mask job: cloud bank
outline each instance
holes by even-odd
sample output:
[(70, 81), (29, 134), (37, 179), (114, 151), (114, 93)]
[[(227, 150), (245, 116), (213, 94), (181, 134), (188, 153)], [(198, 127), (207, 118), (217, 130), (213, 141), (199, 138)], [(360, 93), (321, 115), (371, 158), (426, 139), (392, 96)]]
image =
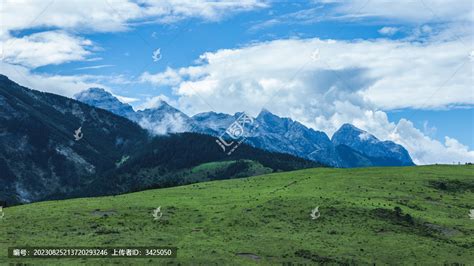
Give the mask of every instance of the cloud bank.
[[(473, 81), (469, 52), (459, 41), (435, 41), (423, 43), (382, 39), (350, 41), (322, 40), (316, 39), (289, 39), (258, 43), (238, 49), (225, 49), (203, 54), (198, 64), (178, 69), (168, 68), (165, 72), (153, 74), (144, 73), (140, 80), (159, 86), (172, 86), (175, 94), (179, 97), (178, 104), (180, 108), (191, 114), (210, 110), (231, 113), (244, 110), (256, 115), (263, 106), (281, 116), (286, 116), (299, 121), (315, 129), (325, 131), (330, 135), (344, 123), (348, 122), (375, 134), (378, 138), (393, 140), (405, 146), (418, 164), (464, 162), (474, 161), (474, 153), (455, 140), (448, 137), (445, 144), (432, 139), (414, 127), (410, 121), (403, 119), (396, 124), (389, 122), (385, 110), (403, 108), (443, 108), (449, 106), (474, 105), (474, 95), (471, 89)], [(319, 57), (313, 57), (314, 51), (318, 51)]]

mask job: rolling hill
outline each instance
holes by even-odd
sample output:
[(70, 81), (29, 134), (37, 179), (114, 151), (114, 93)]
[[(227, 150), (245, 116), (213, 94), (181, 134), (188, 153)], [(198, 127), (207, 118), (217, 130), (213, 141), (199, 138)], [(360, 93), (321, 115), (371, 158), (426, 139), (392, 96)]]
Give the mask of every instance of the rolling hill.
[[(318, 163), (286, 154), (276, 153), (262, 150), (243, 144), (230, 155), (223, 153), (219, 146), (215, 143), (216, 139), (207, 135), (192, 133), (182, 133), (163, 136), (158, 136), (149, 141), (139, 152), (133, 154), (119, 166), (97, 176), (93, 181), (83, 185), (74, 192), (67, 195), (55, 194), (45, 199), (58, 198), (111, 195), (124, 193), (152, 188), (159, 188), (176, 186), (204, 181), (235, 178), (255, 175), (265, 173), (284, 171), (324, 166)], [(207, 170), (196, 174), (195, 170), (203, 167)]]
[[(117, 196), (42, 202), (4, 209), (5, 217), (0, 222), (0, 262), (53, 264), (102, 263), (164, 264), (169, 265), (210, 264), (267, 265), (297, 263), (313, 265), (320, 264), (375, 264), (470, 265), (474, 259), (474, 220), (470, 220), (468, 214), (474, 203), (474, 166), (430, 166), (342, 169), (319, 168), (270, 174), (249, 178), (215, 181), (171, 188), (151, 190)], [(7, 246), (110, 246), (176, 246), (179, 254), (176, 259), (22, 259), (6, 259)], [(152, 211), (160, 205), (164, 216), (159, 220), (153, 220)], [(315, 220), (310, 218), (310, 211), (318, 205), (321, 216)]]

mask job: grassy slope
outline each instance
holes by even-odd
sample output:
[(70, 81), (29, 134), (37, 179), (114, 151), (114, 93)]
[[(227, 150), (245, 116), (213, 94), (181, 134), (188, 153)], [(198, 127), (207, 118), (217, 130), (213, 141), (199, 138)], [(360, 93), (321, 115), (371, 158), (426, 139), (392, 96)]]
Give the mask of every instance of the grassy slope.
[[(190, 169), (186, 175), (186, 179), (191, 181), (192, 180), (205, 180), (208, 173), (214, 175), (218, 174), (220, 171), (224, 171), (231, 165), (238, 161), (221, 161), (219, 162), (213, 162), (202, 164), (191, 169)], [(249, 164), (249, 166), (247, 170), (240, 172), (233, 178), (238, 177), (246, 177), (258, 175), (267, 174), (273, 172), (272, 168), (265, 167), (258, 162), (250, 160), (240, 160)]]
[[(304, 263), (353, 261), (359, 264), (374, 262), (411, 264), (415, 262), (433, 265), (457, 262), (468, 264), (474, 262), (474, 221), (468, 218), (469, 209), (474, 208), (474, 194), (472, 190), (474, 179), (474, 166), (425, 166), (421, 167), (348, 169), (311, 169), (240, 179), (209, 182), (180, 187), (148, 191), (118, 196), (45, 202), (4, 209), (5, 217), (1, 222), (0, 241), (0, 263), (14, 261), (6, 258), (7, 247), (16, 245), (51, 246), (168, 246), (179, 247), (177, 259), (123, 259), (131, 263), (166, 263), (170, 262), (195, 263), (274, 264), (284, 262)], [(471, 191), (449, 192), (452, 183), (447, 182), (449, 189), (444, 191), (438, 190), (428, 185), (431, 180), (458, 180), (457, 187), (470, 186)], [(401, 207), (404, 214), (408, 213), (416, 220), (413, 225), (393, 216), (391, 211), (396, 206)], [(159, 206), (164, 210), (164, 221), (154, 221), (151, 215), (152, 210)], [(67, 263), (73, 260), (28, 259), (21, 262), (51, 263), (56, 262)], [(320, 206), (321, 216), (318, 220), (310, 220), (309, 213), (315, 206)], [(259, 260), (235, 255), (238, 253), (252, 253), (260, 256)], [(108, 216), (92, 215), (95, 209), (113, 212)], [(105, 262), (103, 259), (91, 259), (87, 262)], [(73, 262), (86, 262), (83, 258)], [(107, 262), (119, 262), (111, 259)]]
[[(213, 177), (215, 178), (222, 177), (218, 175), (224, 171), (233, 164), (237, 162), (235, 159), (230, 161), (223, 161), (204, 163), (199, 165), (192, 168), (188, 168), (165, 174), (163, 177), (165, 179), (172, 179), (177, 177), (182, 178), (183, 182), (187, 184), (215, 180), (211, 178)], [(247, 177), (271, 173), (273, 171), (271, 168), (265, 167), (257, 161), (247, 160), (240, 160), (240, 161), (248, 163), (248, 169), (239, 171), (236, 175), (231, 176), (227, 176), (219, 179), (226, 179), (242, 177)], [(154, 169), (147, 169), (142, 171), (137, 174), (139, 176), (154, 176), (159, 169), (158, 167)], [(151, 181), (150, 185), (154, 183)]]

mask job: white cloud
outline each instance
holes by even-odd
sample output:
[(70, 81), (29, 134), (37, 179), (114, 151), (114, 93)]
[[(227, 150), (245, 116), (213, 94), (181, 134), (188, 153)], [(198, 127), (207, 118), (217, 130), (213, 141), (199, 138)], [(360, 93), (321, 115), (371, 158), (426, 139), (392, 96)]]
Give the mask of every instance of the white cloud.
[(149, 16), (156, 16), (160, 21), (167, 22), (171, 22), (191, 17), (196, 17), (208, 20), (215, 21), (219, 20), (226, 16), (228, 16), (233, 13), (267, 7), (268, 6), (264, 1), (258, 0), (237, 0), (217, 1), (199, 0), (195, 1), (173, 0), (142, 0), (145, 4), (145, 14)]
[(157, 86), (164, 86), (175, 85), (179, 84), (182, 80), (181, 75), (173, 69), (172, 69), (168, 67), (166, 71), (153, 75), (148, 72), (144, 72), (139, 78), (141, 82), (148, 82)]
[[(227, 49), (201, 55), (201, 65), (174, 70), (170, 69), (158, 74), (143, 73), (143, 80), (153, 81), (157, 84), (170, 85), (180, 84), (175, 88), (178, 95), (202, 97), (217, 104), (239, 100), (245, 95), (247, 103), (259, 109), (271, 95), (296, 94), (304, 99), (305, 95), (312, 95), (316, 99), (323, 98), (327, 100), (349, 95), (354, 99), (370, 102), (382, 109), (415, 108), (440, 108), (452, 105), (474, 104), (474, 96), (471, 89), (473, 79), (467, 51), (461, 43), (455, 41), (447, 42), (421, 43), (386, 40), (360, 41), (353, 42), (315, 39), (295, 40), (289, 39), (256, 44), (240, 49), (231, 50)], [(228, 111), (239, 111), (240, 104), (226, 104)], [(320, 59), (316, 61), (310, 59), (314, 49), (319, 49)], [(300, 97), (284, 99), (284, 101), (296, 100), (291, 106), (297, 105)]]
[[(425, 25), (415, 29), (413, 37), (424, 40), (413, 42), (406, 40), (374, 40), (342, 41), (312, 39), (302, 40), (282, 40), (256, 44), (238, 49), (226, 49), (202, 55), (199, 65), (164, 71), (156, 74), (144, 73), (139, 80), (162, 86), (172, 86), (179, 99), (175, 105), (191, 114), (209, 110), (209, 104), (218, 111), (231, 113), (244, 110), (255, 114), (264, 106), (280, 115), (289, 117), (331, 134), (344, 122), (350, 122), (382, 138), (397, 141), (407, 148), (417, 163), (464, 161), (474, 161), (472, 152), (456, 140), (448, 137), (441, 143), (425, 135), (408, 121), (402, 119), (397, 125), (388, 122), (386, 114), (381, 110), (401, 108), (441, 108), (452, 105), (474, 105), (472, 65), (467, 59), (473, 48), (465, 46), (473, 35), (466, 29), (473, 21), (473, 9), (470, 1), (419, 1), (403, 0), (394, 2), (371, 1), (365, 6), (366, 0), (343, 1), (325, 0), (336, 4), (334, 18), (339, 19), (380, 18), (417, 24), (434, 22), (444, 24), (435, 28)], [(197, 1), (165, 0), (159, 1), (143, 0), (139, 2), (123, 0), (104, 1), (80, 0), (46, 2), (5, 0), (0, 7), (3, 27), (0, 31), (0, 40), (5, 43), (14, 41), (16, 45), (3, 51), (4, 62), (0, 63), (2, 73), (25, 86), (68, 96), (90, 87), (105, 87), (97, 83), (102, 77), (43, 75), (31, 73), (30, 68), (79, 60), (90, 60), (92, 44), (89, 40), (74, 36), (70, 32), (83, 31), (109, 32), (128, 30), (132, 23), (150, 22), (169, 23), (192, 17), (213, 21), (219, 20), (236, 12), (266, 7), (265, 3), (256, 0), (236, 1)], [(294, 17), (305, 23), (317, 21), (311, 14), (320, 14), (314, 9), (309, 12), (296, 12)], [(45, 30), (49, 31), (18, 37), (11, 37), (12, 31), (28, 29)], [(151, 98), (143, 105), (152, 107), (159, 98)], [(310, 56), (317, 48), (320, 60), (313, 61)], [(128, 82), (119, 76), (106, 78), (119, 82)], [(271, 23), (282, 23), (277, 19)]]
[[(461, 159), (460, 161), (468, 161), (473, 162), (474, 158), (474, 151), (469, 151), (468, 147), (462, 144), (457, 140), (456, 139), (445, 136), (445, 146), (447, 147), (448, 151), (456, 154), (458, 156), (452, 156), (452, 158)], [(462, 160), (462, 156), (466, 157), (466, 159)], [(469, 156), (465, 156), (466, 154)]]
[(356, 0), (344, 1), (330, 1), (337, 4), (335, 12), (342, 15), (345, 18), (378, 17), (386, 19), (392, 19), (398, 21), (421, 23), (429, 21), (447, 22), (458, 21), (470, 21), (474, 20), (473, 13), (473, 8), (472, 1), (468, 0), (449, 1), (441, 0), (428, 0), (416, 1), (410, 0), (388, 1), (376, 1)]
[(428, 121), (425, 120), (423, 123), (423, 133), (428, 136), (433, 137), (436, 135), (437, 129), (435, 126), (430, 126)]
[(419, 131), (409, 120), (402, 119), (397, 123), (389, 122), (385, 112), (370, 110), (362, 106), (355, 106), (347, 102), (337, 102), (336, 104), (338, 111), (328, 117), (322, 116), (318, 116), (314, 125), (315, 128), (326, 129), (327, 132), (332, 133), (345, 122), (349, 122), (360, 128), (372, 133), (381, 140), (391, 140), (404, 146), (409, 152), (412, 158), (416, 164), (448, 163), (457, 162), (474, 162), (474, 151), (470, 150), (453, 138), (445, 137), (445, 143), (435, 140)]
[(87, 75), (76, 75), (72, 76), (58, 75), (48, 75), (32, 73), (28, 68), (18, 65), (14, 65), (0, 62), (0, 74), (6, 75), (7, 77), (23, 86), (33, 89), (57, 94), (70, 97), (83, 90), (93, 87), (102, 87), (108, 89), (108, 87), (100, 83), (105, 79), (110, 77), (93, 76)]
[(425, 135), (419, 130), (413, 127), (412, 123), (403, 119), (398, 123), (396, 133), (393, 134), (392, 138), (405, 146), (409, 150), (412, 157), (416, 159), (415, 163), (422, 164), (433, 163), (474, 162), (474, 151), (470, 150), (455, 139), (446, 136), (444, 144), (438, 141), (432, 139)]
[[(0, 30), (0, 36), (2, 64), (1, 73), (22, 84), (31, 88), (47, 91), (70, 97), (79, 91), (94, 86), (106, 87), (96, 82), (106, 79), (112, 83), (128, 83), (122, 76), (111, 77), (91, 76), (84, 75), (70, 76), (35, 74), (31, 70), (42, 66), (62, 64), (73, 61), (94, 61), (101, 58), (89, 58), (96, 49), (90, 40), (76, 36), (83, 32), (111, 32), (129, 30), (132, 24), (149, 22), (156, 23), (168, 23), (188, 18), (196, 17), (205, 20), (219, 20), (236, 12), (251, 10), (268, 6), (260, 0), (229, 1), (221, 2), (199, 0), (195, 1), (169, 0), (165, 1), (143, 0), (137, 2), (129, 0), (106, 0), (102, 1), (88, 0), (48, 1), (24, 0), (20, 1), (12, 0), (3, 0), (0, 6), (0, 16), (2, 20), (2, 26)], [(16, 36), (17, 31), (35, 29), (36, 33)], [(111, 65), (99, 65), (79, 69), (103, 68)], [(134, 101), (135, 99), (121, 98), (126, 101)]]
[(131, 103), (139, 101), (139, 99), (137, 98), (121, 96), (119, 95), (113, 94), (117, 99), (123, 103)]
[(139, 120), (139, 124), (144, 128), (151, 130), (155, 134), (160, 135), (164, 135), (170, 133), (179, 133), (189, 131), (188, 125), (185, 120), (180, 114), (176, 113), (174, 114), (166, 113), (158, 124), (156, 121), (151, 121), (145, 117)]
[(89, 0), (47, 1), (24, 0), (20, 1), (14, 0), (2, 0), (0, 11), (3, 23), (2, 28), (4, 34), (10, 31), (31, 28), (48, 27), (65, 29), (90, 30), (102, 32), (121, 31), (129, 28), (129, 23), (135, 23), (145, 21), (156, 21), (169, 22), (194, 17), (209, 20), (218, 20), (233, 13), (266, 7), (266, 4), (258, 0), (245, 0), (241, 1), (233, 0), (219, 2), (202, 0), (193, 1), (173, 0), (143, 0), (139, 1), (123, 0), (105, 0), (101, 1)]
[(445, 1), (443, 0), (423, 0), (415, 1), (411, 0), (389, 1), (379, 1), (351, 0), (349, 1), (330, 1), (337, 4), (331, 10), (330, 15), (326, 18), (349, 21), (360, 20), (370, 21), (372, 23), (400, 23), (414, 28), (412, 34), (407, 38), (420, 41), (430, 35), (434, 35), (441, 40), (460, 39), (467, 48), (472, 41), (473, 33), (471, 29), (474, 21), (474, 6), (471, 0)]
[(91, 66), (76, 68), (76, 70), (84, 70), (95, 69), (99, 69), (103, 68), (112, 67), (116, 65), (105, 64), (103, 65), (99, 65)]
[[(101, 1), (89, 0), (49, 1), (24, 0), (20, 1), (12, 0), (3, 0), (0, 6), (0, 16), (2, 20), (2, 26), (0, 30), (0, 40), (2, 47), (2, 55), (7, 63), (18, 64), (32, 68), (53, 64), (60, 64), (72, 61), (87, 60), (87, 56), (91, 54), (92, 44), (90, 40), (73, 36), (86, 32), (111, 32), (128, 30), (134, 25), (142, 23), (168, 23), (194, 17), (205, 20), (216, 21), (237, 12), (266, 7), (267, 5), (259, 0), (247, 0), (241, 1), (233, 0), (220, 2), (200, 0), (196, 1), (170, 0), (142, 0), (138, 1), (124, 0), (105, 0)], [(19, 36), (14, 36), (14, 32), (28, 29), (34, 29), (41, 32)]]
[(161, 106), (163, 101), (164, 101), (173, 106), (177, 103), (165, 95), (157, 95), (159, 96), (155, 96), (147, 98), (144, 103), (140, 105), (136, 108), (137, 110), (152, 109), (157, 108)]
[(58, 1), (45, 1), (25, 0), (21, 1), (9, 0), (3, 0), (0, 9), (0, 14), (3, 19), (3, 29), (7, 31), (46, 27), (66, 29), (84, 29), (98, 31), (116, 31), (126, 29), (125, 23), (127, 19), (132, 19), (140, 16), (142, 12), (140, 8), (137, 4), (124, 0), (118, 0), (110, 1), (109, 5), (107, 1), (80, 0)]
[(91, 53), (87, 48), (92, 46), (92, 42), (86, 39), (75, 37), (63, 32), (53, 31), (47, 31), (33, 34), (19, 38), (10, 38), (4, 41), (0, 41), (3, 48), (3, 60), (8, 63), (17, 64), (33, 68), (46, 65), (55, 64), (59, 64), (71, 61), (79, 60), (83, 60)]
[[(203, 54), (197, 65), (178, 69), (168, 69), (164, 72), (155, 74), (143, 73), (143, 81), (171, 85), (179, 98), (177, 105), (189, 115), (208, 110), (210, 105), (215, 111), (230, 113), (245, 111), (255, 115), (264, 107), (282, 116), (290, 117), (316, 129), (322, 130), (331, 135), (342, 123), (349, 122), (370, 132), (383, 139), (391, 139), (405, 145), (417, 163), (451, 162), (455, 157), (461, 160), (472, 159), (470, 154), (459, 149), (454, 153), (449, 146), (424, 135), (411, 125), (407, 126), (401, 121), (398, 126), (388, 122), (387, 116), (382, 110), (398, 108), (440, 108), (453, 105), (474, 105), (474, 95), (471, 88), (472, 78), (467, 49), (457, 41), (435, 41), (423, 43), (382, 39), (376, 40), (343, 41), (310, 39), (290, 39), (259, 43), (238, 49), (225, 49)], [(319, 48), (319, 60), (312, 60), (311, 55)]]
[(398, 32), (399, 30), (399, 28), (395, 27), (383, 27), (377, 31), (382, 35), (386, 35), (391, 36)]
[[(445, 1), (446, 0), (417, 0), (383, 1), (351, 0), (314, 0), (311, 6), (306, 9), (275, 16), (267, 20), (258, 22), (249, 29), (256, 30), (282, 24), (292, 25), (297, 24), (311, 24), (329, 20), (357, 22), (364, 21), (370, 21), (371, 24), (378, 23), (402, 24), (408, 28), (424, 24), (430, 24), (444, 31), (444, 37), (452, 38), (461, 35), (466, 34), (473, 35), (470, 29), (474, 20), (474, 6), (471, 0)], [(396, 27), (385, 27), (378, 32), (385, 35), (396, 33)]]
[(266, 28), (271, 27), (282, 24), (300, 24), (302, 25), (307, 24), (311, 24), (319, 22), (323, 19), (324, 12), (321, 8), (321, 6), (316, 7), (312, 7), (307, 9), (299, 10), (295, 12), (292, 12), (281, 15), (276, 16), (262, 22), (259, 22), (251, 27), (250, 27), (249, 31), (257, 31)]

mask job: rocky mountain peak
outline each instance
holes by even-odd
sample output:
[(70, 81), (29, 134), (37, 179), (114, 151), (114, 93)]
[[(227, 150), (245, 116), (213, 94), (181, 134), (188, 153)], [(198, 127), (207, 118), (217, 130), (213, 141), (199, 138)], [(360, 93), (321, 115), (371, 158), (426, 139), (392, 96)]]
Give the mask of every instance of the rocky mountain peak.
[[(385, 165), (413, 165), (412, 159), (404, 147), (391, 141), (381, 141), (373, 135), (350, 124), (343, 124), (339, 130), (335, 132), (332, 138), (332, 141), (335, 146), (343, 146), (348, 147), (353, 150), (370, 158), (379, 158), (376, 160), (384, 160)], [(345, 152), (347, 152), (346, 148)]]
[(376, 137), (366, 131), (360, 129), (351, 124), (347, 123), (345, 123), (336, 131), (332, 137), (332, 142), (336, 144), (336, 145), (341, 144), (345, 144), (348, 140), (358, 142), (379, 141)]
[[(315, 130), (289, 118), (277, 116), (264, 107), (255, 119), (258, 126), (245, 141), (253, 146), (271, 151), (287, 153), (320, 162), (331, 166), (342, 167), (353, 167), (381, 165), (412, 165), (413, 163), (408, 153), (402, 146), (390, 141), (381, 141), (371, 134), (348, 123), (342, 125), (330, 140), (324, 132)], [(115, 113), (126, 117), (136, 122), (148, 131), (158, 135), (179, 132), (195, 132), (217, 136), (221, 135), (243, 112), (238, 112), (233, 115), (223, 113), (209, 112), (200, 113), (190, 117), (161, 99), (155, 107), (135, 112), (119, 101), (111, 94), (103, 89), (92, 88), (77, 96), (77, 99), (100, 108), (106, 109)]]
[(96, 107), (107, 110), (115, 114), (128, 118), (132, 120), (130, 116), (134, 113), (133, 107), (129, 105), (120, 101), (114, 96), (109, 92), (102, 88), (90, 88), (83, 91), (73, 96), (77, 100)]

